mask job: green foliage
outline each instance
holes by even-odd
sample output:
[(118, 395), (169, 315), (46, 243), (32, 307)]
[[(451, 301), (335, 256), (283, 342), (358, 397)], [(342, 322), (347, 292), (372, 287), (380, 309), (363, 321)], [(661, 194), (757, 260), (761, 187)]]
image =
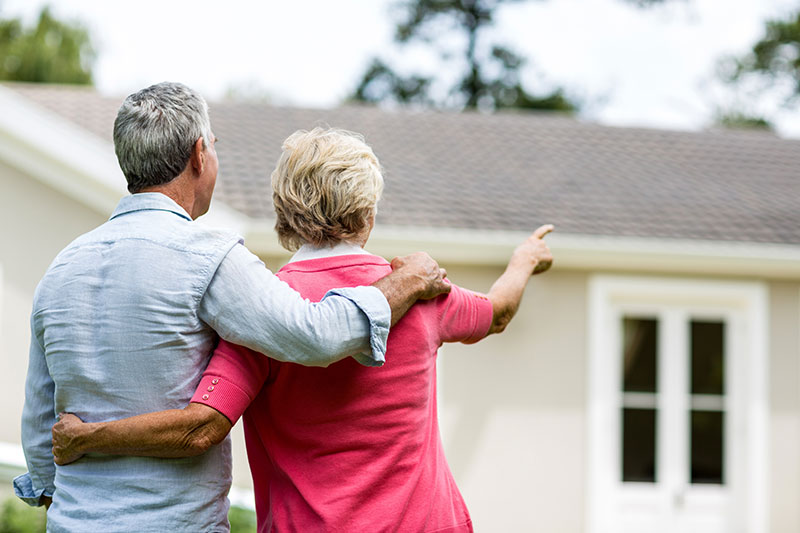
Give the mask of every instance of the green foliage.
[(723, 127), (733, 129), (743, 129), (773, 131), (773, 126), (769, 120), (761, 116), (755, 115), (742, 111), (728, 111), (730, 112), (718, 113), (715, 119), (715, 123)]
[(522, 0), (406, 0), (400, 4), (403, 15), (396, 28), (395, 39), (401, 46), (413, 41), (435, 47), (443, 27), (453, 28), (463, 39), (464, 45), (458, 57), (440, 51), (442, 61), (462, 64), (462, 72), (445, 97), (435, 98), (431, 90), (435, 81), (434, 77), (415, 74), (404, 76), (398, 73), (379, 57), (373, 59), (353, 94), (352, 99), (369, 103), (388, 102), (436, 107), (477, 108), (494, 110), (504, 108), (525, 108), (573, 111), (578, 105), (567, 98), (561, 88), (545, 94), (532, 94), (523, 87), (519, 76), (526, 60), (509, 48), (483, 39), (483, 30), (491, 26), (499, 5)]
[(739, 58), (730, 58), (723, 63), (721, 75), (724, 79), (734, 85), (755, 87), (754, 83), (761, 82), (758, 91), (761, 95), (776, 94), (787, 106), (795, 106), (800, 96), (800, 10), (783, 20), (771, 20), (766, 23), (764, 36), (754, 44), (750, 52)]
[(362, 80), (352, 96), (353, 100), (374, 103), (387, 100), (404, 103), (421, 104), (430, 106), (435, 103), (427, 96), (432, 79), (419, 76), (403, 77), (392, 70), (388, 65), (378, 58), (374, 58), (367, 70), (362, 77)]
[(35, 27), (25, 28), (19, 19), (10, 19), (0, 20), (0, 79), (4, 80), (34, 82), (80, 84), (92, 84), (92, 67), (95, 57), (88, 31), (80, 24), (63, 22), (54, 18), (46, 6), (41, 12)]
[(257, 525), (255, 512), (251, 510), (242, 508), (231, 505), (228, 516), (231, 528), (231, 533), (255, 533)]
[(35, 508), (27, 505), (15, 498), (9, 498), (3, 502), (0, 508), (0, 533), (44, 533), (46, 528), (46, 521), (44, 507)]

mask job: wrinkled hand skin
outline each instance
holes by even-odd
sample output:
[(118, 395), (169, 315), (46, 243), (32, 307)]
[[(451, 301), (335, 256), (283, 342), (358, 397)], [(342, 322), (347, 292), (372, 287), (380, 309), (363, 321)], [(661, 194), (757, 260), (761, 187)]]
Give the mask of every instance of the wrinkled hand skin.
[(548, 223), (536, 229), (529, 238), (517, 247), (512, 257), (512, 260), (520, 260), (535, 266), (532, 274), (534, 275), (546, 272), (553, 265), (553, 257), (548, 246), (543, 239), (546, 235), (553, 231), (554, 227)]
[(394, 272), (398, 272), (402, 271), (411, 273), (418, 278), (421, 288), (419, 299), (432, 299), (442, 294), (449, 293), (451, 289), (450, 283), (446, 278), (447, 273), (444, 269), (439, 267), (438, 263), (425, 252), (417, 252), (409, 255), (395, 258), (391, 261), (391, 266)]
[(81, 433), (81, 428), (86, 425), (75, 415), (68, 413), (60, 413), (58, 422), (52, 427), (53, 452), (55, 464), (62, 466), (71, 463), (82, 457), (84, 454), (78, 451), (78, 438)]

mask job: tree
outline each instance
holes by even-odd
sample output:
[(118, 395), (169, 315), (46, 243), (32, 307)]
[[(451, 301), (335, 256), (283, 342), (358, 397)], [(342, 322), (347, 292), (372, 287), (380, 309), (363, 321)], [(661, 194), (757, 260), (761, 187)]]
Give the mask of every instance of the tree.
[(751, 125), (771, 128), (770, 121), (763, 117), (766, 102), (771, 101), (777, 102), (780, 107), (795, 108), (800, 100), (800, 10), (781, 20), (770, 20), (766, 22), (764, 35), (754, 44), (749, 52), (740, 57), (731, 57), (723, 59), (719, 66), (719, 76), (736, 90), (745, 93), (741, 100), (751, 103), (747, 107), (752, 107), (754, 102), (761, 104), (760, 110), (735, 111), (728, 114), (740, 118), (745, 117)]
[[(560, 89), (541, 95), (530, 94), (521, 84), (520, 71), (526, 61), (509, 48), (498, 43), (486, 42), (483, 36), (485, 30), (492, 25), (496, 11), (503, 4), (522, 1), (518, 0), (409, 0), (400, 4), (403, 16), (396, 29), (395, 40), (402, 45), (415, 41), (433, 44), (438, 31), (445, 25), (454, 28), (463, 39), (462, 72), (446, 96), (434, 97), (432, 89), (435, 78), (418, 74), (404, 76), (396, 72), (382, 59), (374, 58), (362, 78), (352, 97), (356, 100), (375, 103), (384, 101), (440, 107), (501, 109), (506, 107), (570, 110), (576, 109), (576, 105), (567, 98)], [(451, 59), (447, 51), (439, 51), (445, 60)]]
[(51, 13), (49, 8), (45, 7), (41, 10), (36, 26), (25, 29), (19, 18), (0, 20), (0, 79), (14, 81), (78, 84), (92, 84), (92, 69), (95, 58), (95, 52), (91, 44), (88, 30), (78, 23), (69, 23), (57, 20)]
[(773, 127), (772, 123), (764, 117), (756, 114), (751, 114), (745, 111), (735, 110), (725, 111), (717, 111), (714, 121), (717, 125), (730, 129), (737, 129), (760, 130), (772, 131)]
[[(352, 96), (353, 100), (372, 103), (383, 102), (420, 105), (430, 107), (500, 109), (505, 108), (519, 108), (575, 111), (579, 106), (559, 88), (543, 94), (532, 94), (523, 86), (520, 76), (526, 60), (507, 46), (486, 40), (484, 31), (493, 25), (495, 12), (504, 4), (517, 3), (524, 0), (405, 0), (400, 3), (401, 18), (396, 28), (395, 41), (402, 46), (414, 42), (435, 46), (443, 28), (453, 28), (460, 36), (464, 46), (459, 57), (461, 73), (446, 95), (436, 97), (434, 93), (435, 77), (416, 74), (405, 76), (393, 69), (381, 58), (374, 58), (362, 77)], [(663, 3), (669, 0), (624, 0), (641, 7)], [(444, 62), (451, 62), (452, 54), (439, 50)]]

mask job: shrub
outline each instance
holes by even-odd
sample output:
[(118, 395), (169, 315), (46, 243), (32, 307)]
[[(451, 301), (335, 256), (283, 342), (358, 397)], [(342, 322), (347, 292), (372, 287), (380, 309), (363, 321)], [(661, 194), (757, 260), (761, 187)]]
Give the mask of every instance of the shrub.
[(0, 508), (0, 533), (44, 533), (46, 529), (46, 516), (43, 507), (37, 508), (31, 507), (14, 498), (9, 498), (3, 502)]
[(228, 516), (231, 527), (231, 533), (255, 533), (257, 524), (255, 512), (251, 510), (231, 505)]

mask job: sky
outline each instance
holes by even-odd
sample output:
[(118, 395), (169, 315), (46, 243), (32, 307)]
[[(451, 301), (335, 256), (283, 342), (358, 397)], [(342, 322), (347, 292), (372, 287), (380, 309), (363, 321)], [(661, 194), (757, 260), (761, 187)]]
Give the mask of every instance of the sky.
[[(265, 1), (243, 0), (139, 0), (134, 3), (103, 0), (0, 0), (0, 16), (20, 16), (31, 23), (43, 5), (49, 4), (58, 18), (81, 21), (88, 27), (99, 53), (95, 68), (95, 84), (101, 92), (119, 97), (163, 80), (180, 81), (201, 91), (209, 101), (222, 98), (230, 87), (267, 95), (274, 104), (307, 107), (335, 107), (352, 91), (373, 55), (381, 55), (406, 68), (418, 67), (428, 71), (454, 72), (420, 47), (399, 48), (393, 44), (392, 0), (299, 0)], [(584, 103), (580, 119), (609, 125), (688, 130), (708, 128), (716, 110), (737, 102), (771, 114), (779, 134), (800, 139), (800, 111), (784, 111), (776, 115), (774, 102), (731, 93), (715, 76), (716, 64), (725, 55), (742, 55), (764, 32), (764, 19), (782, 17), (800, 7), (800, 0), (675, 0), (659, 8), (639, 9), (621, 0), (533, 0), (502, 7), (490, 35), (528, 58), (523, 79), (528, 89), (561, 87)]]

